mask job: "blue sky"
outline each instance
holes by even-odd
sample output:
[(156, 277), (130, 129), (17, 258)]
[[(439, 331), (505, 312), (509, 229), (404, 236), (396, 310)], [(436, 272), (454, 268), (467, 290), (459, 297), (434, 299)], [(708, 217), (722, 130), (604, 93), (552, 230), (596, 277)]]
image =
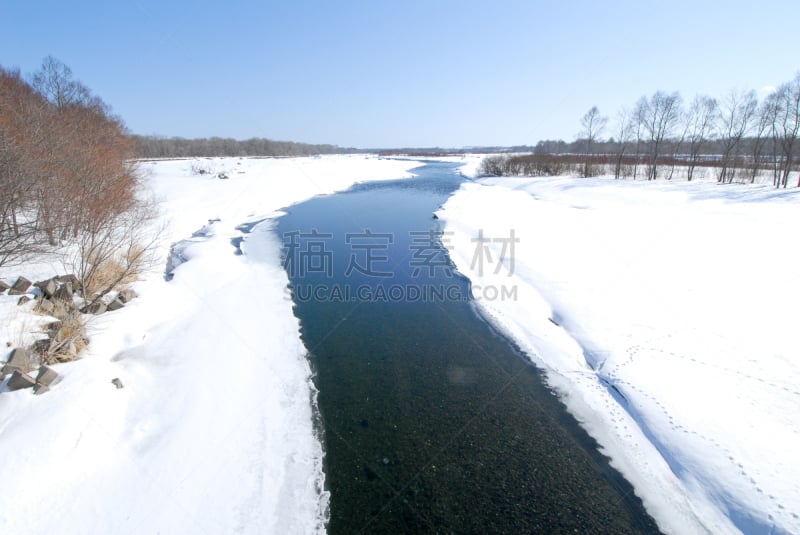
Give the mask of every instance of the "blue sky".
[(264, 1), (50, 1), (0, 0), (0, 65), (32, 73), (49, 54), (68, 64), (79, 79), (111, 105), (133, 133), (191, 137), (257, 137), (362, 147), (508, 145), (536, 143), (539, 139), (574, 139), (581, 117), (593, 104), (612, 119), (618, 109), (658, 90), (679, 91), (687, 101), (697, 93), (720, 97), (733, 89), (758, 89), (790, 80), (800, 68), (800, 1), (705, 2), (698, 0), (608, 2), (588, 1), (309, 1), (280, 2)]

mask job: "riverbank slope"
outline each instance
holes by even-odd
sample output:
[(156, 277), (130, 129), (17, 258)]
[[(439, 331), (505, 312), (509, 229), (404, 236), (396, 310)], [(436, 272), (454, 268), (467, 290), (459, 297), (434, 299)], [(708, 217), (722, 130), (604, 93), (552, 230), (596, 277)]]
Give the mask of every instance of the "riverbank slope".
[[(478, 304), (482, 313), (516, 341), (537, 365), (544, 369), (552, 386), (633, 486), (661, 527), (674, 533), (800, 532), (800, 465), (795, 457), (800, 449), (800, 363), (797, 359), (800, 336), (795, 325), (796, 303), (800, 302), (800, 282), (794, 274), (800, 255), (790, 241), (790, 233), (800, 225), (800, 196), (796, 190), (780, 191), (767, 186), (696, 183), (616, 181), (612, 179), (538, 178), (484, 178), (462, 185), (438, 213), (450, 236), (451, 256), (459, 271), (483, 289)], [(485, 288), (516, 288), (516, 299), (495, 299)]]
[[(158, 254), (162, 260), (134, 286), (140, 297), (121, 310), (91, 319), (89, 351), (78, 361), (55, 366), (64, 379), (44, 396), (33, 396), (30, 390), (0, 393), (0, 426), (2, 462), (0, 532), (9, 533), (312, 533), (323, 531), (328, 497), (323, 490), (322, 451), (312, 425), (312, 405), (315, 395), (291, 300), (286, 298), (287, 276), (280, 263), (280, 242), (264, 224), (254, 230), (264, 235), (250, 242), (242, 225), (276, 217), (280, 209), (313, 196), (343, 190), (357, 182), (405, 177), (416, 164), (362, 156), (329, 156), (316, 158), (282, 159), (229, 158), (143, 162), (147, 184), (160, 202), (163, 228)], [(27, 307), (17, 307), (15, 297), (2, 295), (3, 337), (13, 342), (27, 321), (35, 320)], [(45, 278), (61, 266), (55, 261), (4, 269), (0, 276), (12, 280), (16, 274)], [(167, 282), (164, 271), (172, 245), (181, 241), (180, 261)], [(235, 245), (241, 238), (244, 255), (237, 255)], [(125, 387), (119, 390), (110, 381), (118, 377)]]

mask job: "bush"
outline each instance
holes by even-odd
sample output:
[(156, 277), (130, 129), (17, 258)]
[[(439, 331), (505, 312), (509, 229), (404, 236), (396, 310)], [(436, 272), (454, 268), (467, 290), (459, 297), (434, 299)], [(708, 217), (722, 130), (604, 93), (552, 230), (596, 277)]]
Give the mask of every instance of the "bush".
[(581, 160), (577, 157), (569, 155), (558, 155), (543, 153), (538, 154), (494, 156), (489, 156), (482, 161), (479, 170), (479, 176), (557, 176), (570, 173), (580, 173)]

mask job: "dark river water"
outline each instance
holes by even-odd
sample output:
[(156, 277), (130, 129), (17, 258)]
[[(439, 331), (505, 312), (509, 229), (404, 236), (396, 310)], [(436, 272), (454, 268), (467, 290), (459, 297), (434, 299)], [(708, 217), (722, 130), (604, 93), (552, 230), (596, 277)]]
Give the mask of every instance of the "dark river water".
[(360, 185), (342, 193), (316, 198), (290, 208), (276, 228), (285, 244), (284, 261), (292, 283), (295, 307), (319, 392), (319, 424), (325, 452), (326, 487), (331, 493), (329, 533), (658, 533), (658, 529), (627, 482), (613, 468), (549, 388), (527, 357), (480, 318), (469, 298), (469, 283), (451, 269), (446, 252), (447, 239), (431, 215), (464, 180), (450, 163), (430, 163), (413, 171), (418, 178)]

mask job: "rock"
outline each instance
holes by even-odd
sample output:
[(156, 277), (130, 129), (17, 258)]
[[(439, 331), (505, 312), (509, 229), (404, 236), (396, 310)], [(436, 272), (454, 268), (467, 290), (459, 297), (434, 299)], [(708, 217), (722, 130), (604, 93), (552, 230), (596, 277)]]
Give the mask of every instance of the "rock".
[(53, 316), (61, 319), (66, 318), (74, 307), (73, 303), (59, 300), (54, 302), (54, 308), (51, 314)]
[(21, 295), (17, 303), (19, 307), (20, 306), (23, 305), (28, 302), (32, 300), (31, 299), (30, 297), (26, 295)]
[(437, 220), (440, 218), (434, 213), (432, 217), (432, 219)]
[(50, 389), (49, 385), (41, 384), (42, 383), (38, 383), (34, 385), (33, 390), (34, 395), (40, 395), (45, 393), (49, 391)]
[(47, 315), (53, 315), (56, 307), (54, 303), (48, 299), (41, 299), (37, 304), (34, 310), (39, 313)]
[(134, 290), (130, 289), (126, 289), (119, 292), (117, 299), (119, 299), (122, 303), (126, 303), (139, 296)]
[(40, 289), (45, 298), (52, 298), (54, 294), (58, 288), (57, 279), (54, 278), (43, 281), (36, 282), (33, 286)]
[(121, 301), (119, 297), (111, 301), (107, 306), (107, 310), (110, 311), (115, 311), (125, 307), (125, 305), (123, 301)]
[(8, 295), (20, 295), (25, 294), (30, 287), (32, 283), (27, 279), (21, 276), (20, 276), (8, 291)]
[(11, 353), (6, 363), (3, 367), (1, 372), (3, 376), (16, 371), (26, 372), (31, 371), (34, 367), (34, 356), (31, 352), (24, 348), (15, 348)]
[(107, 310), (107, 306), (103, 302), (99, 301), (89, 305), (82, 310), (85, 314), (86, 313), (97, 315), (104, 314)]
[(124, 386), (122, 382), (119, 378), (115, 378), (110, 382), (115, 385), (117, 389), (121, 389), (125, 387)]
[(78, 277), (74, 274), (70, 274), (66, 275), (60, 276), (58, 278), (59, 282), (64, 283), (69, 283), (73, 292), (77, 292), (82, 290), (82, 285)]
[(63, 301), (67, 301), (71, 302), (73, 299), (73, 293), (74, 295), (72, 284), (69, 282), (63, 282), (54, 293), (53, 296), (54, 299)]
[(10, 287), (10, 285), (4, 281), (2, 280), (0, 280), (0, 293), (2, 293), (9, 289)]
[(49, 387), (59, 376), (57, 372), (51, 368), (43, 364), (39, 369), (36, 379), (36, 383)]
[(216, 176), (220, 179), (227, 179), (229, 178), (226, 172), (219, 172)]
[(7, 384), (9, 391), (14, 391), (26, 388), (32, 388), (35, 384), (35, 380), (27, 374), (19, 371), (20, 370), (15, 370)]

